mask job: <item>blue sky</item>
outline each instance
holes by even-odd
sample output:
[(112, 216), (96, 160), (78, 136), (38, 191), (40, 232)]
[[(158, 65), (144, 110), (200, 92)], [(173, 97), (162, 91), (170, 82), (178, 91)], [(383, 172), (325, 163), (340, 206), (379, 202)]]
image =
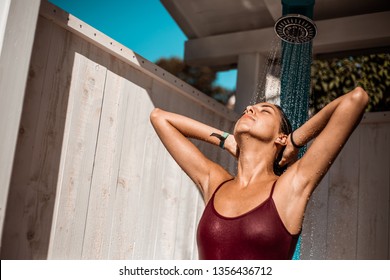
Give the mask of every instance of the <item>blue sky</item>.
[[(159, 0), (53, 0), (49, 1), (79, 18), (85, 22), (149, 60), (153, 62), (162, 57), (168, 58), (174, 56), (183, 59), (184, 51), (184, 43), (187, 39), (184, 34)], [(220, 72), (216, 83), (229, 89), (234, 89), (236, 85), (236, 70)]]

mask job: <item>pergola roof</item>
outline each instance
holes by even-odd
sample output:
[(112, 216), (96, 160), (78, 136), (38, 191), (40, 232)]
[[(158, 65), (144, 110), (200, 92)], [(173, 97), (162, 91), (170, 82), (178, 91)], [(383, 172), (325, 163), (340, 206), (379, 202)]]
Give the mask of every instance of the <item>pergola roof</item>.
[[(222, 68), (228, 68), (235, 64), (240, 53), (247, 53), (255, 52), (266, 53), (270, 47), (270, 42), (274, 36), (273, 26), (275, 22), (282, 14), (281, 0), (160, 0), (188, 38), (185, 50), (185, 59), (189, 64), (216, 66)], [(314, 8), (314, 18), (319, 32), (313, 42), (313, 53), (318, 54), (344, 52), (355, 52), (370, 49), (386, 48), (390, 46), (390, 0), (382, 0), (358, 1), (354, 0), (316, 0)]]

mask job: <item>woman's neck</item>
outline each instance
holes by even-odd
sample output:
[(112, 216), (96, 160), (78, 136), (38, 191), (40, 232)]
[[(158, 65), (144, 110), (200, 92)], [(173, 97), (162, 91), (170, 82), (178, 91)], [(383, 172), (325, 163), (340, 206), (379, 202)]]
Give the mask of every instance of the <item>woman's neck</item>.
[(246, 187), (253, 183), (263, 181), (268, 181), (277, 177), (273, 171), (273, 166), (275, 158), (276, 148), (273, 143), (264, 143), (257, 141), (252, 141), (251, 142), (249, 138), (245, 143), (241, 143), (240, 148), (240, 152), (238, 160), (238, 169), (236, 179), (240, 186)]

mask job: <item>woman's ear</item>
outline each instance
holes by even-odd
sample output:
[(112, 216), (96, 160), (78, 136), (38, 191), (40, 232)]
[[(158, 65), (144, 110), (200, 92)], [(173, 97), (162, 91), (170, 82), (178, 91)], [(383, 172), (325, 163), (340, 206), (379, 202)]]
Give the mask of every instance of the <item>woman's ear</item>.
[(287, 144), (287, 140), (288, 136), (284, 134), (281, 133), (276, 139), (275, 142), (276, 143), (282, 146), (286, 146)]

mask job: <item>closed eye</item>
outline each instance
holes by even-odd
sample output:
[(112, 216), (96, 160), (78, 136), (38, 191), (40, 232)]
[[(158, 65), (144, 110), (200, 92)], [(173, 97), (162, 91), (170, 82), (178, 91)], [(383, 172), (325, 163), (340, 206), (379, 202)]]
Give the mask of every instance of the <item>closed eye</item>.
[(275, 110), (272, 106), (271, 106), (267, 104), (262, 104), (264, 105), (260, 105), (262, 106), (260, 107), (262, 111), (264, 111), (270, 114), (271, 114), (276, 111)]

